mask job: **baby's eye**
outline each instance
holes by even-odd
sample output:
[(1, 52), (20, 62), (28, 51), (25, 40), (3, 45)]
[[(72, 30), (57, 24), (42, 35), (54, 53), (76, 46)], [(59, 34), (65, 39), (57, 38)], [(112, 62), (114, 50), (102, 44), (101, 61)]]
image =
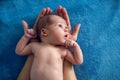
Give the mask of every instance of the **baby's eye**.
[(57, 25), (60, 27), (62, 27), (62, 24)]

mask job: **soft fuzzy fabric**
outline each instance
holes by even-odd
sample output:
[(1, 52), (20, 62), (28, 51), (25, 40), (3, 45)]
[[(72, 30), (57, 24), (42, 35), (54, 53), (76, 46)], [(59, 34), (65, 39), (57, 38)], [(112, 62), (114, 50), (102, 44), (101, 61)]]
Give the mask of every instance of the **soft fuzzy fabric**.
[(75, 70), (78, 80), (120, 80), (120, 0), (0, 0), (0, 80), (16, 80), (17, 77), (26, 59), (26, 57), (21, 57), (15, 54), (15, 48), (18, 41), (23, 34), (23, 27), (21, 23), (23, 19), (27, 21), (30, 27), (34, 25), (36, 18), (41, 10), (41, 9), (45, 7), (49, 7), (54, 10), (54, 14), (58, 5), (61, 5), (66, 8), (69, 14), (70, 19), (72, 27), (73, 29), (76, 24), (81, 23), (81, 27), (77, 41), (81, 47), (84, 57), (84, 61), (83, 65), (75, 66)]

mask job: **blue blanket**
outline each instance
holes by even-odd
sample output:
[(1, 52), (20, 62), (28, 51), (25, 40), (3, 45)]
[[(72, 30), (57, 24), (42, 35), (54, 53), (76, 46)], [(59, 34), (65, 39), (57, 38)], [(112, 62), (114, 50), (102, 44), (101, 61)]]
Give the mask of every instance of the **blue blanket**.
[(27, 21), (30, 27), (34, 25), (36, 18), (43, 7), (50, 7), (54, 12), (58, 5), (61, 5), (66, 8), (69, 14), (70, 19), (72, 27), (73, 29), (76, 24), (81, 23), (81, 27), (77, 41), (81, 47), (84, 57), (84, 62), (82, 65), (76, 66), (74, 67), (78, 80), (120, 80), (120, 0), (0, 0), (0, 80), (16, 80), (17, 77), (20, 71), (23, 66), (27, 56), (21, 57), (15, 54), (15, 48), (18, 41), (23, 34), (23, 27), (21, 23), (23, 19)]

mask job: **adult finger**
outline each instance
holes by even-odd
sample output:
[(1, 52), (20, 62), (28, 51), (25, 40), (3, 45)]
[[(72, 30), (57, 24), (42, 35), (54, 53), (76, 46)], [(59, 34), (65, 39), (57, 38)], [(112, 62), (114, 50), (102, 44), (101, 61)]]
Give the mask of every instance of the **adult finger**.
[(36, 20), (34, 25), (33, 28), (35, 30), (36, 30), (36, 26), (38, 21), (39, 21), (40, 17), (50, 14), (52, 14), (52, 10), (48, 7), (49, 8), (43, 8)]
[(52, 10), (50, 8), (49, 14), (52, 14)]
[(49, 6), (47, 9), (46, 7), (46, 14), (44, 15), (49, 15), (50, 10)]
[(47, 9), (45, 8), (44, 7), (40, 14), (40, 17), (44, 16), (46, 13)]
[(77, 40), (77, 38), (79, 31), (81, 24), (77, 24), (75, 28), (74, 27), (74, 32), (72, 34), (72, 38), (71, 36), (72, 40)]
[(69, 29), (71, 30), (71, 27), (69, 17), (66, 9), (64, 8), (62, 8), (61, 11), (62, 14), (64, 19), (65, 19), (65, 20), (67, 24)]
[(56, 14), (61, 17), (63, 17), (61, 12), (62, 6), (58, 6), (58, 8), (56, 10)]
[(46, 12), (46, 8), (43, 8), (39, 15), (38, 16), (33, 27), (34, 30), (36, 30), (36, 26), (38, 21), (40, 18), (40, 17), (44, 16)]

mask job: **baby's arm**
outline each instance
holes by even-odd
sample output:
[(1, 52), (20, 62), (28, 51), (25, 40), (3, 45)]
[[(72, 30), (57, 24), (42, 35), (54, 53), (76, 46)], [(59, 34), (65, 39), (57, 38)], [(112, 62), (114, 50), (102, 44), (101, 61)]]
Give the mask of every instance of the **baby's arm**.
[[(31, 48), (31, 44), (27, 44), (28, 42), (31, 38), (35, 38), (36, 37), (35, 33), (33, 29), (28, 29), (27, 25), (25, 26), (24, 27), (24, 34), (20, 40), (19, 41), (16, 47), (16, 53), (19, 55), (27, 55), (31, 53), (31, 49), (29, 48)], [(23, 22), (24, 24), (24, 21)]]
[(65, 58), (73, 64), (82, 64), (83, 60), (83, 57), (82, 52), (78, 44), (76, 44), (78, 43), (72, 40), (66, 40), (65, 45), (66, 47), (70, 47), (73, 48), (73, 55), (70, 50), (67, 50), (67, 54)]
[(29, 40), (29, 38), (27, 38), (24, 34), (21, 39), (19, 41), (16, 47), (16, 53), (19, 55), (28, 55), (26, 54), (31, 53), (30, 49), (31, 51), (30, 47), (30, 44), (27, 45), (27, 44)]

